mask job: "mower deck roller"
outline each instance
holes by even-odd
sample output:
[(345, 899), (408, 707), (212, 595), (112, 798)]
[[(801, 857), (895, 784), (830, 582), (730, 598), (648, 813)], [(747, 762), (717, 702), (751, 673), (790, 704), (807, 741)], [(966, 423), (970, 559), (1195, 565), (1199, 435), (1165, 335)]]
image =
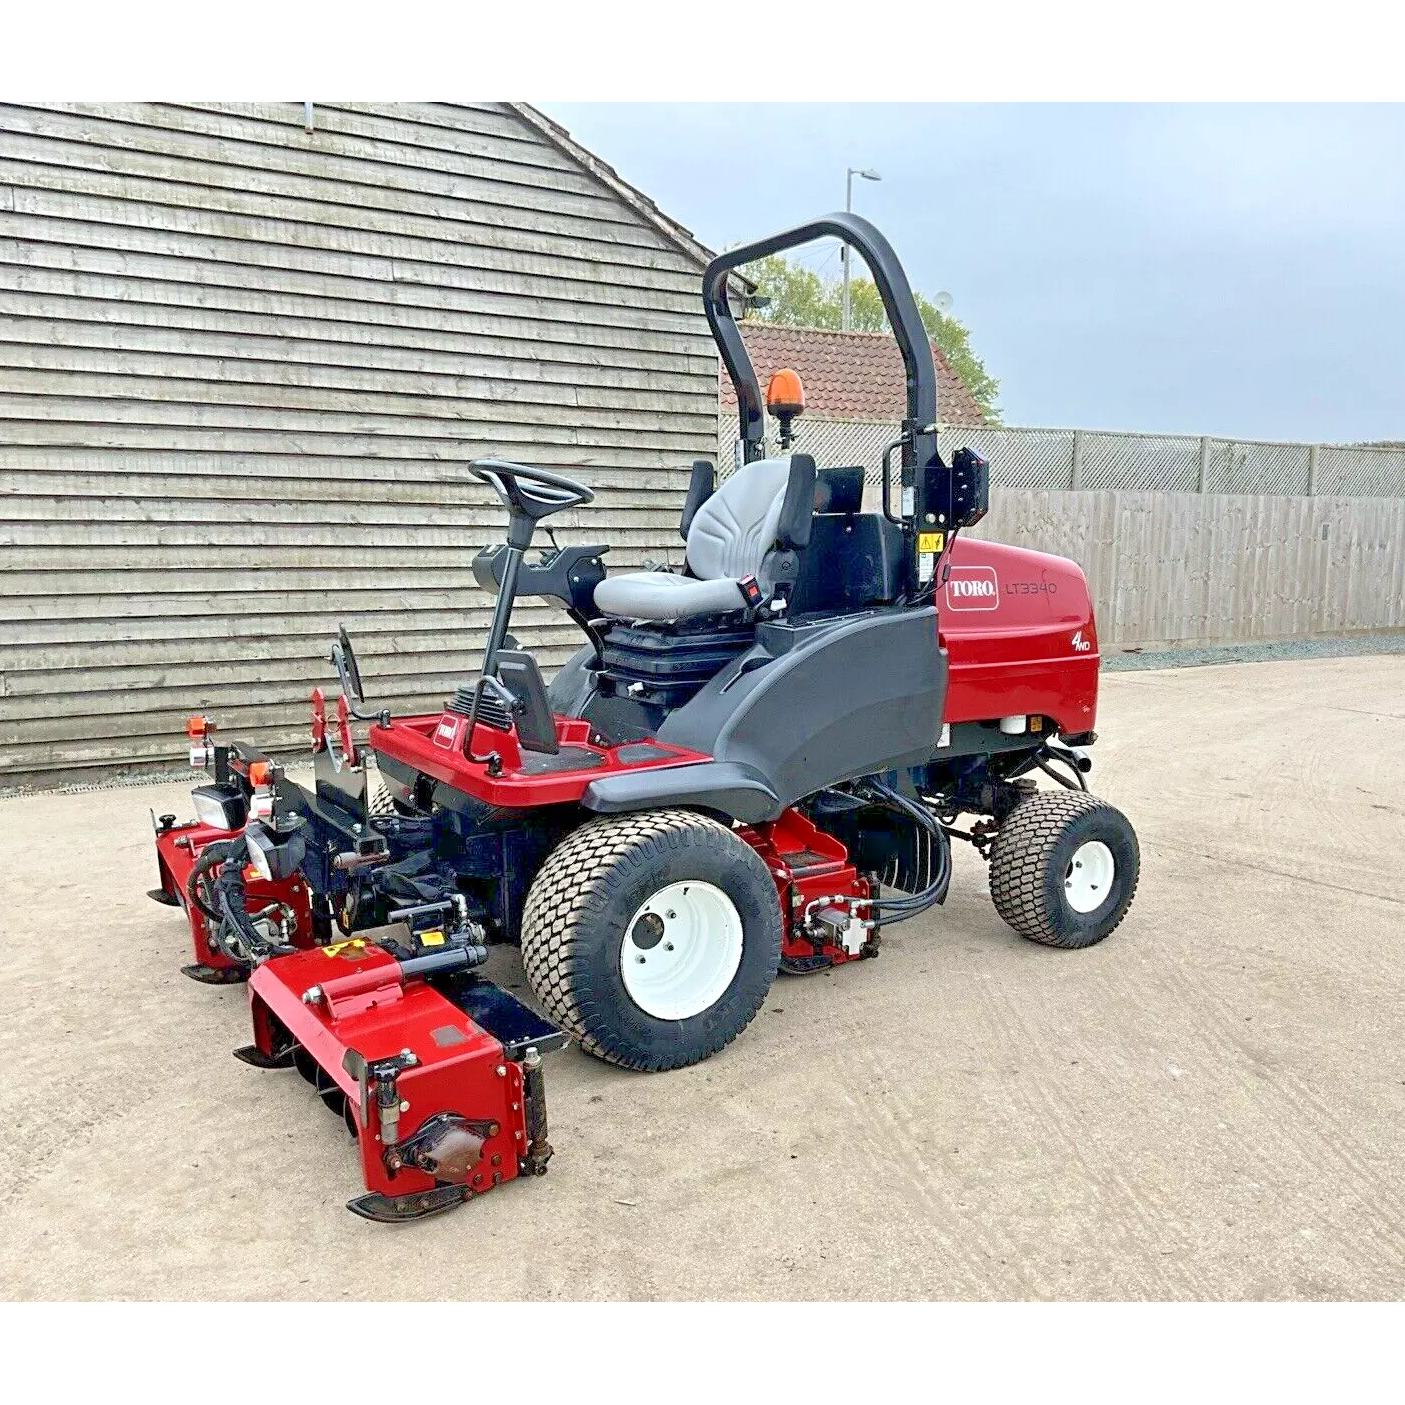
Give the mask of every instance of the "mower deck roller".
[[(566, 1041), (622, 1069), (664, 1072), (719, 1054), (746, 1030), (778, 975), (830, 970), (880, 955), (884, 929), (942, 904), (952, 878), (951, 843), (968, 842), (989, 863), (996, 911), (1023, 937), (1053, 946), (1088, 947), (1118, 927), (1137, 888), (1138, 847), (1125, 816), (1086, 793), (1100, 666), (1095, 623), (1084, 574), (1066, 559), (958, 537), (986, 513), (989, 469), (969, 448), (940, 458), (932, 353), (901, 264), (873, 225), (844, 213), (719, 256), (704, 273), (704, 309), (739, 402), (737, 465), (727, 477), (696, 461), (680, 520), (683, 566), (606, 576), (604, 545), (556, 546), (528, 560), (538, 522), (589, 505), (592, 490), (548, 467), (485, 458), (467, 467), (506, 507), (506, 540), (473, 558), (475, 580), (496, 599), (480, 672), (431, 713), (399, 717), (367, 705), (353, 645), (343, 628), (330, 654), (342, 687), (333, 710), (318, 687), (310, 695), (314, 784), (298, 785), (248, 741), (216, 742), (207, 718), (189, 719), (190, 760), (214, 776), (193, 790), (194, 821), (157, 820), (158, 901), (185, 907), (199, 981), (248, 981), (254, 1040), (237, 1055), (259, 1071), (296, 1069), (356, 1138), (365, 1190), (349, 1207), (368, 1219), (399, 1222), (438, 1212), (548, 1164), (543, 1055)], [(880, 505), (865, 511), (863, 466), (820, 466), (803, 451), (803, 388), (794, 372), (771, 377), (769, 409), (783, 432), (768, 458), (761, 392), (728, 303), (734, 269), (819, 237), (840, 237), (868, 260), (906, 367), (908, 409), (884, 457)], [(554, 601), (581, 630), (583, 644), (548, 683), (508, 632), (515, 601), (526, 594)], [(482, 976), (489, 943), (516, 943), (540, 1015)]]

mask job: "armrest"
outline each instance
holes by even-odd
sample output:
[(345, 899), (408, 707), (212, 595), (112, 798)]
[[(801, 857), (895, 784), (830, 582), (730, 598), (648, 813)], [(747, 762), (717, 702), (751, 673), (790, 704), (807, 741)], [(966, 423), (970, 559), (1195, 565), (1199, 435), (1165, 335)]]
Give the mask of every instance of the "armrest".
[(791, 469), (778, 526), (778, 538), (783, 550), (803, 549), (809, 543), (815, 506), (816, 468), (813, 457), (806, 454), (793, 454), (791, 460)]
[[(537, 563), (524, 562), (519, 571), (517, 586), (517, 596), (541, 596), (561, 601), (568, 608), (588, 617), (593, 613), (594, 589), (606, 575), (603, 558), (610, 548), (604, 545), (564, 546)], [(472, 561), (475, 579), (481, 588), (495, 595), (500, 587), (506, 560), (507, 545), (482, 548)]]
[(715, 490), (715, 471), (711, 461), (700, 459), (693, 461), (689, 486), (680, 521), (680, 535), (686, 542), (693, 519), (700, 507), (705, 503)]

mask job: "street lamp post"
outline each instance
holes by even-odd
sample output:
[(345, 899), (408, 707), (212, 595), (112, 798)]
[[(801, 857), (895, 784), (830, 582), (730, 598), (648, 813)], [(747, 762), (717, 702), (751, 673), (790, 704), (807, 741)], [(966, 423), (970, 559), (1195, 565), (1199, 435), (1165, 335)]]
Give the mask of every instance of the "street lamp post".
[[(850, 330), (851, 318), (849, 248), (847, 243), (842, 246), (841, 255), (843, 279), (841, 324), (844, 331)], [(852, 180), (855, 175), (870, 181), (881, 181), (881, 175), (874, 169), (847, 168), (846, 179), (846, 212), (852, 213)]]

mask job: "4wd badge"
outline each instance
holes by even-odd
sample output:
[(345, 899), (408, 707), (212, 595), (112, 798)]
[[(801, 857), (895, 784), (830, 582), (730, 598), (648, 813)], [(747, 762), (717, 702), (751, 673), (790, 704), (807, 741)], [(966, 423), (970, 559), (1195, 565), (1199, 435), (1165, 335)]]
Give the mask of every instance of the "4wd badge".
[(946, 604), (950, 609), (961, 611), (993, 611), (999, 608), (999, 590), (997, 574), (993, 567), (983, 566), (952, 566), (945, 586)]

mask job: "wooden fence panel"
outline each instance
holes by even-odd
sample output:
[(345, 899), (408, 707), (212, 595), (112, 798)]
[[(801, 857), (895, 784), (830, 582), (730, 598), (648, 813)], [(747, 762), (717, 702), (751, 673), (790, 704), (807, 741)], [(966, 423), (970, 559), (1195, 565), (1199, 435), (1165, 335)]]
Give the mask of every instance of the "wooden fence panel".
[(1097, 609), (1100, 641), (1107, 649), (1242, 641), (1405, 629), (1405, 499), (1010, 489), (992, 489), (992, 511), (974, 534), (1076, 559), (1087, 574)]

